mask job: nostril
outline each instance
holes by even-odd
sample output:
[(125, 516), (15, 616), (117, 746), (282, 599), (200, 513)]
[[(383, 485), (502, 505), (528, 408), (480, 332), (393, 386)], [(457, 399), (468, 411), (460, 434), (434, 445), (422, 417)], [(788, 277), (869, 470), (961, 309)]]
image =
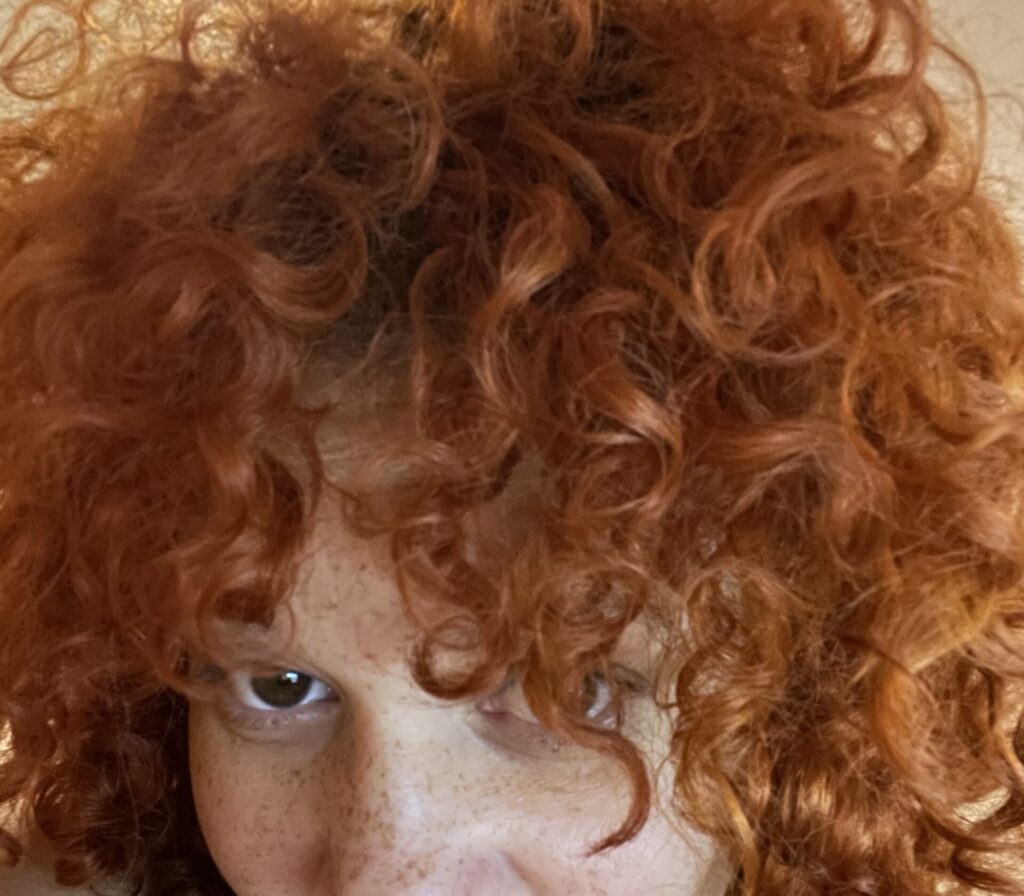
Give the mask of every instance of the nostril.
[(538, 896), (537, 891), (530, 885), (517, 868), (508, 853), (501, 849), (491, 848), (467, 853), (458, 857), (456, 880), (458, 887), (458, 896), (528, 896)]
[(363, 865), (353, 875), (326, 864), (312, 892), (320, 896), (439, 896), (540, 896), (541, 890), (528, 881), (524, 873), (506, 851), (501, 848), (461, 846), (435, 852), (428, 850), (424, 853), (395, 852)]

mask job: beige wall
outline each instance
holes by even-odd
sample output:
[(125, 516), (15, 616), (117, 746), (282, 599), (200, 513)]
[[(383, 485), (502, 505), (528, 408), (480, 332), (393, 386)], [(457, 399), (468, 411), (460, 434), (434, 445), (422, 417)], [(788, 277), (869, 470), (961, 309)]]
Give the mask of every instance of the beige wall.
[[(934, 21), (956, 44), (956, 48), (976, 66), (983, 81), (990, 105), (988, 115), (986, 165), (991, 174), (1002, 179), (1005, 196), (1019, 230), (1024, 236), (1024, 0), (932, 0)], [(936, 79), (942, 82), (942, 71), (935, 70)]]

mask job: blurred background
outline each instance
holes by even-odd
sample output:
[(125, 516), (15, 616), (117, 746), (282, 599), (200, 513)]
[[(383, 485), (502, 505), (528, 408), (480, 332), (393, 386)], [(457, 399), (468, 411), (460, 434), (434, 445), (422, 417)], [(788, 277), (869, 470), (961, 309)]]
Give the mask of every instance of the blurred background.
[[(988, 112), (986, 165), (991, 175), (1005, 181), (1006, 197), (1019, 232), (1024, 236), (1024, 0), (932, 0), (933, 20), (977, 69), (982, 79), (990, 105)], [(935, 68), (936, 80), (941, 83), (944, 73)]]

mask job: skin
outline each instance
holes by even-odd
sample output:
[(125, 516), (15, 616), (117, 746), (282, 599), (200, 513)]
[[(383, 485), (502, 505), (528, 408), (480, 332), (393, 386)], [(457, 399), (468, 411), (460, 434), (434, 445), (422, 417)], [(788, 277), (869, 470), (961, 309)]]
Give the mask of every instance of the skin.
[[(342, 523), (337, 510), (326, 500), (316, 522), (315, 545), (291, 604), (295, 626), (289, 635), (281, 625), (264, 635), (238, 630), (247, 660), (220, 681), (217, 700), (192, 703), (190, 714), (190, 750), (194, 793), (201, 826), (216, 863), (238, 896), (500, 896), (701, 894), (724, 894), (728, 869), (714, 859), (709, 840), (683, 828), (658, 807), (634, 841), (589, 859), (585, 851), (619, 824), (629, 803), (625, 778), (617, 765), (582, 748), (558, 743), (537, 724), (516, 685), (481, 700), (453, 703), (434, 700), (414, 685), (406, 661), (415, 634), (402, 612), (385, 541), (357, 539)], [(320, 680), (302, 705), (287, 709), (270, 708), (252, 689), (252, 676), (265, 676), (281, 669), (295, 669)], [(654, 763), (663, 756), (668, 731), (649, 694), (630, 698), (625, 726)], [(627, 633), (613, 658), (625, 668), (651, 675), (648, 634), (639, 622)], [(510, 541), (517, 524), (506, 497), (485, 511), (478, 524)], [(667, 766), (658, 782), (665, 797)]]

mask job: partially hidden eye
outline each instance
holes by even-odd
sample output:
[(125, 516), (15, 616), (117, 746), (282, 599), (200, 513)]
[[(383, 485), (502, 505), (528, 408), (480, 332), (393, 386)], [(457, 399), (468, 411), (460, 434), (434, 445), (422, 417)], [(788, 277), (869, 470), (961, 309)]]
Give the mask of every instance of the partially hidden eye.
[[(593, 670), (585, 677), (580, 696), (581, 704), (587, 718), (600, 728), (617, 729), (623, 722), (616, 710), (612, 685), (602, 673)], [(496, 715), (512, 715), (535, 724), (540, 724), (531, 711), (520, 686), (520, 677), (511, 675), (497, 691), (477, 704), (482, 711)], [(641, 693), (645, 688), (638, 675), (630, 670), (622, 670), (620, 681), (630, 694)]]
[(254, 675), (244, 671), (232, 673), (232, 685), (240, 701), (248, 708), (267, 712), (292, 709), (306, 705), (334, 700), (336, 695), (331, 687), (319, 679), (294, 669), (274, 670), (266, 675)]

